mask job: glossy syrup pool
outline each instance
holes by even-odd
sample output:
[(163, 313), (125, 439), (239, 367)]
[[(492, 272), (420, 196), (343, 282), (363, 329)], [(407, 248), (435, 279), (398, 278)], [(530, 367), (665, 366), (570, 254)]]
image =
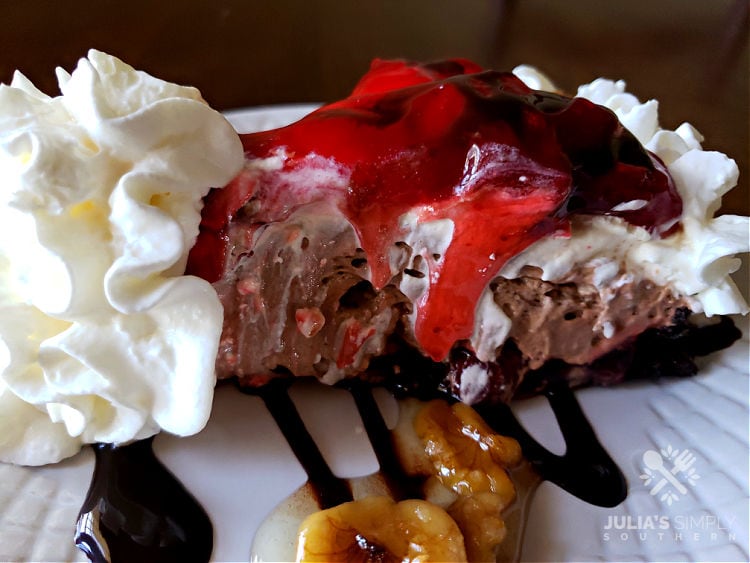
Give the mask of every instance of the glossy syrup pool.
[(213, 549), (213, 528), (210, 518), (190, 493), (156, 457), (152, 447), (153, 438), (118, 447), (102, 444), (92, 446), (95, 452), (95, 466), (90, 487), (77, 521), (75, 540), (77, 546), (94, 562), (143, 561), (177, 562), (182, 561), (208, 561)]

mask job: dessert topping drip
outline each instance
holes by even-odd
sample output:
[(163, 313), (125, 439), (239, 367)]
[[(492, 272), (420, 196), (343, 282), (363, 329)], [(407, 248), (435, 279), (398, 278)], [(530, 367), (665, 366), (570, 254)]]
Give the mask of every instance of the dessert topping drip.
[(603, 447), (582, 410), (573, 392), (566, 382), (555, 379), (549, 382), (544, 392), (555, 415), (566, 445), (566, 453), (561, 456), (555, 455), (539, 444), (520, 424), (507, 404), (489, 405), (477, 405), (476, 410), (492, 428), (499, 429), (518, 440), (525, 456), (543, 479), (554, 483), (582, 500), (597, 506), (613, 507), (624, 501), (627, 495), (627, 484), (621, 470)]
[(320, 199), (335, 203), (354, 226), (367, 256), (374, 286), (385, 286), (394, 274), (389, 265), (389, 249), (405, 235), (400, 221), (407, 213), (416, 215), (418, 223), (447, 219), (455, 226), (448, 251), (430, 264), (429, 289), (417, 305), (415, 336), (432, 359), (443, 360), (454, 343), (471, 337), (475, 305), (481, 293), (505, 262), (542, 236), (568, 229), (566, 218), (573, 213), (616, 215), (659, 236), (674, 227), (682, 212), (682, 203), (664, 166), (625, 129), (612, 112), (587, 100), (531, 90), (512, 74), (483, 70), (468, 61), (455, 60), (431, 65), (415, 65), (399, 61), (377, 61), (347, 99), (325, 106), (290, 127), (242, 136), (248, 162), (265, 159), (279, 165), (245, 172), (224, 190), (215, 191), (206, 199), (201, 236), (194, 252), (194, 272), (214, 282), (220, 276), (226, 225), (250, 200), (260, 204), (254, 218), (261, 223), (283, 219), (297, 205)]
[[(418, 555), (408, 550), (418, 547), (426, 554), (456, 560), (494, 560), (499, 553), (512, 557), (523, 525), (520, 519), (541, 477), (598, 506), (612, 506), (623, 500), (626, 488), (621, 472), (602, 448), (571, 392), (567, 389), (547, 394), (568, 444), (568, 452), (564, 457), (554, 456), (527, 434), (506, 405), (488, 406), (478, 412), (433, 389), (431, 400), (401, 399), (399, 421), (393, 431), (387, 427), (369, 386), (353, 379), (341, 384), (351, 392), (380, 467), (377, 476), (384, 485), (367, 494), (358, 480), (335, 477), (308, 432), (287, 392), (288, 383), (277, 379), (261, 389), (239, 387), (242, 392), (261, 395), (309, 478), (308, 484), (290, 497), (288, 506), (296, 506), (309, 490), (316, 503), (300, 521), (297, 560), (359, 560), (366, 561), (407, 560)], [(521, 461), (520, 444), (536, 472)], [(506, 537), (505, 518), (509, 518), (511, 537)], [(269, 518), (284, 521), (290, 516), (273, 514)], [(437, 526), (443, 534), (432, 534)]]
[(208, 561), (213, 548), (213, 527), (207, 513), (185, 488), (156, 458), (152, 449), (153, 437), (123, 446), (104, 444), (94, 445), (96, 463), (91, 485), (77, 521), (75, 543), (93, 562), (142, 561)]

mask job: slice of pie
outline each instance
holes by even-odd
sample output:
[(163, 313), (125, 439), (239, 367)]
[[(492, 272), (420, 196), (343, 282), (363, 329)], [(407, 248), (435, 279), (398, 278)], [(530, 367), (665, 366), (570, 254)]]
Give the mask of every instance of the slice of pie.
[[(213, 283), (226, 312), (217, 363), (219, 377), (237, 376), (244, 384), (257, 387), (278, 376), (314, 376), (329, 384), (355, 376), (404, 386), (440, 386), (464, 402), (505, 401), (519, 392), (538, 390), (551, 378), (564, 377), (572, 384), (617, 382), (627, 375), (694, 373), (693, 355), (729, 344), (738, 334), (729, 320), (701, 328), (689, 322), (691, 311), (711, 316), (747, 312), (747, 306), (728, 275), (739, 266), (732, 254), (748, 250), (747, 217), (714, 216), (722, 195), (736, 183), (737, 167), (726, 156), (701, 150), (699, 134), (687, 124), (672, 132), (658, 128), (655, 103), (640, 104), (617, 83), (598, 81), (582, 89), (576, 98), (531, 88), (516, 75), (485, 70), (463, 59), (423, 65), (397, 61), (375, 61), (348, 98), (323, 107), (289, 127), (242, 136), (246, 161), (242, 173), (228, 186), (207, 195), (200, 233), (188, 269)], [(517, 72), (535, 87), (545, 83), (539, 75), (524, 67)]]

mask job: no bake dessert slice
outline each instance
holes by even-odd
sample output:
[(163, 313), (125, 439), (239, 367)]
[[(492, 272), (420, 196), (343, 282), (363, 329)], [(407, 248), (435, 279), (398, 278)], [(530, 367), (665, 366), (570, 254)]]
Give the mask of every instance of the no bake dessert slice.
[[(705, 159), (689, 126), (669, 135), (652, 124), (655, 155), (608, 109), (583, 98), (532, 89), (513, 74), (487, 71), (463, 59), (423, 65), (397, 61), (376, 61), (347, 99), (327, 105), (286, 128), (242, 136), (246, 160), (244, 170), (229, 186), (206, 197), (200, 236), (191, 256), (190, 270), (213, 283), (223, 303), (225, 318), (217, 365), (219, 377), (236, 376), (251, 387), (281, 376), (314, 376), (329, 384), (354, 376), (409, 384), (416, 373), (468, 403), (510, 399), (530, 372), (529, 389), (543, 385), (550, 368), (576, 383), (621, 380), (636, 358), (639, 339), (670, 339), (696, 331), (687, 321), (691, 309), (711, 313), (744, 312), (745, 306), (725, 274), (735, 266), (723, 255), (743, 250), (742, 243), (715, 243), (709, 257), (690, 263), (698, 245), (711, 246), (709, 232), (728, 239), (741, 227), (712, 219), (717, 192), (694, 195), (685, 170), (696, 157), (731, 184), (733, 163), (724, 157)], [(714, 329), (719, 347), (732, 341), (735, 332), (725, 323)], [(689, 355), (678, 345), (677, 373), (694, 370)]]

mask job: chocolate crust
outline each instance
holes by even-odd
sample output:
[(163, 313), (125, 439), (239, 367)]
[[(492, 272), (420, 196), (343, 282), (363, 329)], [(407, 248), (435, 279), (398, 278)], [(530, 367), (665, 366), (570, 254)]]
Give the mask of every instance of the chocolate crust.
[[(529, 371), (517, 378), (516, 385), (511, 397), (520, 398), (539, 394), (551, 384), (563, 381), (572, 388), (588, 386), (609, 386), (632, 380), (646, 379), (651, 380), (672, 377), (691, 377), (699, 371), (695, 359), (705, 356), (730, 346), (742, 336), (731, 317), (721, 316), (713, 324), (701, 325), (691, 322), (691, 312), (686, 306), (677, 309), (669, 326), (648, 329), (637, 336), (630, 339), (622, 346), (587, 364), (573, 365), (557, 359), (546, 362), (541, 368)], [(488, 402), (508, 401), (507, 389), (492, 385), (483, 401)], [(517, 348), (511, 346), (503, 353), (505, 365), (522, 362)], [(505, 371), (504, 377), (511, 380), (505, 387), (513, 386), (513, 371)]]
[(461, 401), (461, 377), (471, 366), (479, 366), (489, 373), (488, 383), (478, 404), (506, 403), (515, 398), (523, 398), (541, 393), (550, 385), (562, 382), (572, 388), (591, 386), (610, 386), (631, 380), (694, 376), (698, 370), (695, 360), (730, 346), (742, 336), (731, 317), (719, 317), (713, 324), (701, 325), (692, 322), (690, 309), (683, 307), (676, 310), (670, 326), (649, 329), (628, 341), (622, 346), (587, 364), (574, 365), (558, 359), (550, 360), (538, 369), (529, 370), (523, 355), (513, 340), (508, 340), (496, 362), (480, 362), (469, 348), (455, 347), (448, 362), (433, 362), (402, 341), (391, 340), (391, 354), (374, 359), (365, 377), (372, 383), (384, 385), (400, 396), (433, 397), (436, 392)]

